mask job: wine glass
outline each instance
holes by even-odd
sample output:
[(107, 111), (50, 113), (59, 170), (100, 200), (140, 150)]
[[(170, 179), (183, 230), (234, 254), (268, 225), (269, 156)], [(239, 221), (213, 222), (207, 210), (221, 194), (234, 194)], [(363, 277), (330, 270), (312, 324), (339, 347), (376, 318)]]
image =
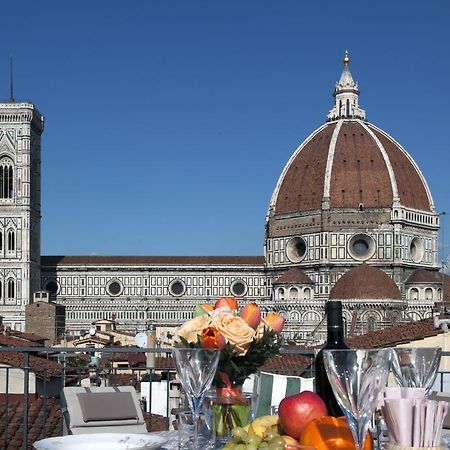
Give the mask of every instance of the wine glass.
[(197, 450), (204, 449), (204, 445), (199, 438), (199, 432), (200, 412), (205, 395), (212, 383), (219, 361), (220, 351), (216, 349), (182, 348), (174, 348), (173, 351), (177, 373), (186, 395), (193, 414), (194, 424), (194, 431), (192, 449)]
[(424, 388), (426, 393), (431, 389), (434, 383), (440, 363), (442, 350), (441, 348), (437, 347), (411, 348), (407, 347), (392, 348), (392, 371), (398, 385), (404, 387)]
[(356, 450), (362, 450), (370, 422), (378, 401), (386, 386), (389, 371), (390, 349), (363, 350), (359, 349), (346, 349), (344, 350), (324, 350), (324, 361), (327, 374), (337, 401), (346, 417), (354, 438)]

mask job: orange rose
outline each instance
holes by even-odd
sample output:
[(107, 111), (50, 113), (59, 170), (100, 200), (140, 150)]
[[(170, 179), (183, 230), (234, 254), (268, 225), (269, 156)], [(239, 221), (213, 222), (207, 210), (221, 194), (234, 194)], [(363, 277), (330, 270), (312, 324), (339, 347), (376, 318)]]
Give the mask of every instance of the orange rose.
[(239, 356), (244, 356), (248, 348), (255, 337), (255, 331), (240, 317), (225, 311), (226, 312), (221, 312), (213, 316), (213, 320), (212, 324), (223, 336), (227, 342), (228, 342), (236, 348), (236, 354)]
[(203, 330), (210, 325), (211, 317), (208, 315), (202, 315), (190, 320), (183, 324), (179, 329), (175, 338), (175, 341), (179, 341), (178, 337), (182, 337), (189, 343), (197, 343), (198, 336), (202, 334)]
[(241, 311), (240, 316), (248, 325), (254, 329), (257, 329), (258, 326), (261, 321), (261, 311), (257, 304), (255, 303), (250, 303)]
[(232, 310), (237, 310), (238, 306), (238, 304), (237, 300), (233, 297), (219, 297), (216, 302), (214, 308), (214, 309), (225, 308)]
[(283, 316), (274, 312), (270, 312), (266, 315), (265, 319), (265, 323), (273, 329), (275, 333), (280, 334), (284, 326), (285, 320)]
[(225, 346), (226, 342), (224, 336), (215, 328), (210, 326), (202, 331), (201, 337), (202, 341), (202, 347), (209, 349), (217, 349), (222, 350)]

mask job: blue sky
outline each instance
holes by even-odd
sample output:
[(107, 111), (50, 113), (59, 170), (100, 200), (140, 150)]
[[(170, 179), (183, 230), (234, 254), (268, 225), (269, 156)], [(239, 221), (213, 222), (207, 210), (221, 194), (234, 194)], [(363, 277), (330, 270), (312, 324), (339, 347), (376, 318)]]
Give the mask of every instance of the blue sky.
[(431, 188), (438, 211), (448, 211), (445, 241), (450, 243), (449, 155), (450, 149), (450, 4), (447, 0), (362, 2), (235, 0), (88, 1), (66, 2), (58, 0), (37, 2), (8, 2), (2, 5), (2, 38), (0, 42), (0, 98), (8, 98), (8, 56), (14, 56), (14, 93), (17, 100), (32, 100), (47, 119), (42, 145), (42, 254), (262, 255), (265, 217), (270, 197), (285, 163), (303, 139), (323, 123), (333, 102), (332, 89), (340, 75), (344, 50), (350, 50), (351, 70), (361, 89), (360, 103), (370, 121), (394, 136), (409, 152), (421, 168)]

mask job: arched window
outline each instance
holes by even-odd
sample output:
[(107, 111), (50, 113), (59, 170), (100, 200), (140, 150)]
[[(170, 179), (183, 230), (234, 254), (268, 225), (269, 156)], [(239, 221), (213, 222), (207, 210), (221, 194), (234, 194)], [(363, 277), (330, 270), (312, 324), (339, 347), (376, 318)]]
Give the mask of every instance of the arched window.
[(13, 279), (9, 279), (8, 281), (7, 288), (7, 298), (11, 300), (15, 298), (15, 283)]
[(425, 291), (425, 299), (428, 300), (432, 300), (433, 298), (433, 290), (430, 288), (426, 288)]
[(7, 251), (10, 252), (14, 252), (15, 250), (15, 234), (14, 230), (10, 230), (8, 231), (7, 240)]
[(375, 331), (375, 325), (376, 321), (374, 317), (373, 318), (372, 316), (367, 319), (367, 332), (371, 332)]
[(419, 296), (418, 289), (416, 288), (412, 288), (410, 291), (410, 299), (413, 300), (417, 300)]
[(0, 199), (13, 199), (13, 186), (14, 174), (13, 163), (11, 159), (7, 157), (3, 157), (0, 161)]
[(290, 287), (290, 299), (293, 300), (297, 300), (299, 298), (298, 293), (298, 289), (296, 287), (292, 287), (291, 289)]
[(279, 288), (278, 291), (278, 299), (280, 300), (284, 300), (284, 296), (285, 292), (283, 288)]
[(311, 289), (309, 288), (305, 288), (304, 291), (304, 299), (311, 299)]

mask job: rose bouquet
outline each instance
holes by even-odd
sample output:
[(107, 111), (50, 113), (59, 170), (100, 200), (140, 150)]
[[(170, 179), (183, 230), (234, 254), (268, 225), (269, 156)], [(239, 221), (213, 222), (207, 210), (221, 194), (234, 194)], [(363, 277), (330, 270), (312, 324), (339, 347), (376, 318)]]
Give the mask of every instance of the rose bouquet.
[(256, 303), (250, 303), (239, 312), (237, 299), (230, 297), (220, 297), (213, 306), (207, 303), (196, 306), (196, 317), (186, 322), (179, 328), (175, 338), (175, 345), (185, 347), (216, 348), (221, 350), (218, 368), (214, 380), (216, 391), (214, 405), (217, 434), (226, 437), (234, 426), (244, 426), (251, 417), (250, 399), (241, 392), (243, 382), (252, 374), (256, 373), (261, 366), (270, 358), (279, 354), (280, 342), (279, 336), (284, 326), (284, 318), (280, 315), (270, 311), (264, 318), (260, 309)]

